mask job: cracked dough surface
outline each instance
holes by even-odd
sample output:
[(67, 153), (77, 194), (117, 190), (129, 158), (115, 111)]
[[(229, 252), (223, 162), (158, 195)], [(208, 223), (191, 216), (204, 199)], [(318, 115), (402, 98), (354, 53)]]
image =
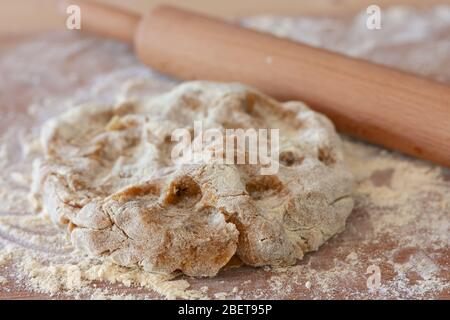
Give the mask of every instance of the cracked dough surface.
[[(33, 188), (41, 199), (43, 208), (57, 224), (68, 227), (73, 244), (91, 255), (104, 257), (124, 266), (140, 266), (148, 271), (166, 273), (180, 271), (191, 276), (213, 276), (236, 255), (246, 264), (253, 266), (274, 265), (292, 265), (307, 252), (316, 250), (328, 239), (344, 229), (346, 220), (353, 207), (352, 191), (353, 179), (345, 165), (339, 139), (332, 124), (326, 117), (311, 110), (301, 102), (280, 103), (254, 90), (239, 84), (225, 84), (198, 81), (184, 83), (167, 93), (147, 100), (128, 102), (110, 106), (85, 104), (47, 122), (40, 134), (46, 157), (35, 163)], [(203, 120), (203, 129), (214, 128), (273, 128), (280, 129), (280, 167), (277, 175), (263, 176), (259, 174), (259, 165), (241, 165), (173, 163), (170, 156), (173, 145), (170, 138), (173, 131), (178, 128), (192, 129), (196, 120)]]

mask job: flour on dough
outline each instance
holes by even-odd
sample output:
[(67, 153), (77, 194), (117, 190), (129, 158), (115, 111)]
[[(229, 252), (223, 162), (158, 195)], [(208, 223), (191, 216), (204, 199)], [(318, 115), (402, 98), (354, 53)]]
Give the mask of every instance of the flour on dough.
[[(272, 265), (292, 265), (307, 252), (316, 250), (328, 239), (344, 229), (345, 222), (353, 207), (352, 193), (353, 179), (344, 163), (340, 140), (332, 124), (326, 117), (311, 110), (301, 102), (280, 103), (254, 90), (239, 84), (225, 84), (200, 81), (183, 83), (168, 93), (146, 100), (106, 106), (88, 104), (75, 108), (47, 122), (42, 130), (41, 137), (46, 156), (35, 163), (33, 190), (40, 196), (43, 208), (54, 222), (68, 228), (74, 246), (92, 255), (107, 258), (122, 266), (139, 266), (151, 272), (170, 273), (179, 271), (191, 276), (214, 276), (235, 254), (246, 264), (253, 266)], [(173, 163), (171, 159), (171, 133), (178, 128), (193, 129), (194, 121), (202, 120), (204, 129), (213, 128), (275, 128), (280, 129), (280, 167), (277, 175), (261, 176), (259, 165), (241, 165)]]

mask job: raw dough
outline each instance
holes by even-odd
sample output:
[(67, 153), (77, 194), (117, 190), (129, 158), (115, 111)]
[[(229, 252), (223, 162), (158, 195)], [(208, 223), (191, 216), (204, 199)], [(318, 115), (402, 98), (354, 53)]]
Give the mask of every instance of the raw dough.
[[(311, 110), (301, 102), (280, 103), (254, 90), (239, 84), (225, 84), (200, 81), (184, 83), (166, 94), (142, 101), (122, 103), (115, 106), (83, 105), (49, 121), (43, 128), (41, 136), (46, 158), (35, 163), (34, 191), (40, 195), (43, 208), (55, 223), (68, 226), (73, 244), (92, 255), (106, 257), (123, 266), (140, 266), (149, 271), (165, 273), (180, 271), (191, 276), (213, 276), (236, 255), (246, 264), (253, 266), (294, 264), (306, 252), (315, 250), (330, 237), (344, 229), (346, 219), (353, 207), (352, 193), (353, 179), (344, 162), (339, 139), (332, 124), (326, 117)], [(280, 167), (277, 175), (265, 176), (259, 174), (259, 165), (191, 164), (174, 164), (171, 160), (171, 133), (178, 128), (192, 128), (195, 120), (202, 120), (205, 128), (280, 128)]]

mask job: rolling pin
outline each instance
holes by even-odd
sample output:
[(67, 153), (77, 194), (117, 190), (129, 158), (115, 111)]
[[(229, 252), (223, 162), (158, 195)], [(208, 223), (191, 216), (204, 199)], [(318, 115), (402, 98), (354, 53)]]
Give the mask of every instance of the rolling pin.
[(185, 80), (201, 79), (216, 81), (238, 81), (254, 87), (280, 100), (302, 100), (314, 109), (327, 115), (335, 123), (337, 130), (373, 143), (446, 166), (450, 166), (450, 87), (446, 85), (390, 68), (244, 28), (237, 25), (206, 16), (165, 5), (157, 7), (143, 17), (111, 7), (90, 2), (78, 0), (76, 4), (81, 8), (81, 30), (135, 44), (136, 54), (143, 63), (163, 73)]

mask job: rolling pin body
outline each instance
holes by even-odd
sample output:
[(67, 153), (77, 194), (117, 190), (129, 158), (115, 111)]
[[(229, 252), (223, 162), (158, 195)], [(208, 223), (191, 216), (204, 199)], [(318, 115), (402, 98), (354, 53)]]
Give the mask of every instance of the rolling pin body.
[(280, 100), (302, 100), (332, 119), (338, 130), (377, 144), (444, 165), (450, 166), (450, 88), (446, 85), (372, 63), (304, 45), (207, 17), (168, 6), (159, 6), (141, 19), (134, 38), (136, 53), (143, 62), (164, 73), (186, 80), (197, 79), (220, 81), (239, 81), (254, 87)]

